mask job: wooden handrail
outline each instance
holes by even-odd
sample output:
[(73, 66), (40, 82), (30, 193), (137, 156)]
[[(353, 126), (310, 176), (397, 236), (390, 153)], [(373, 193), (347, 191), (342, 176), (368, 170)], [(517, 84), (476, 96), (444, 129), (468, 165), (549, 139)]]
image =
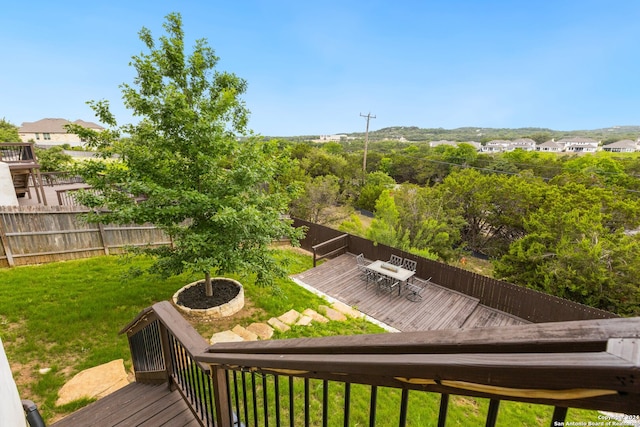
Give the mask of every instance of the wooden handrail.
[[(316, 267), (317, 261), (334, 255), (348, 248), (348, 240), (349, 234), (343, 234), (341, 235), (323, 242), (312, 246), (313, 258), (313, 266)], [(347, 244), (344, 245), (334, 250), (319, 256), (317, 254), (317, 250), (322, 247), (331, 244), (341, 239), (347, 239)]]
[[(316, 380), (354, 384), (402, 389), (404, 397), (411, 390), (440, 393), (446, 408), (449, 394), (488, 398), (496, 415), (500, 400), (510, 400), (555, 406), (553, 420), (563, 420), (568, 408), (594, 409), (640, 415), (640, 382), (635, 380), (640, 374), (640, 318), (605, 319), (468, 330), (441, 330), (420, 332), (245, 342), (208, 344), (169, 302), (160, 302), (140, 312), (121, 332), (135, 338), (155, 323), (160, 323), (159, 343), (149, 343), (152, 348), (162, 348), (166, 363), (167, 379), (174, 379), (184, 398), (208, 426), (215, 417), (218, 425), (230, 425), (240, 399), (248, 399), (245, 392), (239, 397), (237, 387), (247, 387), (245, 375), (261, 377), (265, 388), (267, 377), (273, 378), (274, 388), (280, 377), (288, 378), (291, 387), (294, 377)], [(209, 377), (209, 385), (196, 390), (188, 390), (201, 382), (191, 369), (196, 366)], [(151, 381), (158, 378), (153, 367), (140, 378)], [(210, 399), (198, 400), (199, 393), (209, 393)], [(253, 394), (255, 399), (255, 377), (252, 376)], [(189, 353), (189, 361), (179, 360)], [(446, 418), (446, 409), (439, 415)], [(251, 404), (244, 400), (243, 407)], [(180, 378), (187, 371), (187, 378)]]
[[(200, 361), (229, 369), (236, 368), (271, 374), (288, 374), (308, 378), (433, 391), (444, 393), (495, 398), (571, 407), (617, 411), (636, 414), (640, 412), (640, 384), (632, 380), (640, 374), (640, 318), (567, 322), (484, 329), (440, 331), (265, 341), (241, 343), (219, 343), (208, 348), (208, 354), (195, 357)], [(626, 336), (625, 350), (612, 350), (612, 341)]]
[(341, 336), (246, 342), (240, 343), (218, 343), (208, 348), (208, 352), (272, 354), (333, 354), (337, 353), (360, 354), (417, 354), (422, 353), (437, 354), (460, 353), (544, 353), (555, 352), (562, 353), (606, 351), (609, 339), (616, 337), (640, 338), (640, 318), (615, 318), (581, 321), (529, 324), (517, 326), (411, 332), (388, 334)]

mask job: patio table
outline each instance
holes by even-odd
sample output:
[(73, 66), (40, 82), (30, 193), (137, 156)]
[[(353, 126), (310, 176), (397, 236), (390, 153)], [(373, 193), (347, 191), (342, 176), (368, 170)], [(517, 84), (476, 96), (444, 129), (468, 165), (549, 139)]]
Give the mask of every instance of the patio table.
[(415, 271), (410, 270), (394, 265), (388, 263), (387, 261), (377, 260), (366, 266), (366, 268), (379, 274), (384, 275), (398, 281), (399, 282), (398, 291), (399, 296), (401, 292), (402, 284), (415, 275)]

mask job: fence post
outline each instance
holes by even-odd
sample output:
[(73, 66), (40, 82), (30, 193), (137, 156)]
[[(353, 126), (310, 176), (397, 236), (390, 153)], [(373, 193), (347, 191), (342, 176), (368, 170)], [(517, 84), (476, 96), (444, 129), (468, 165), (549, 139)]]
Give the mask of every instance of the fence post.
[(107, 241), (105, 235), (105, 231), (104, 226), (102, 223), (98, 223), (100, 238), (104, 249), (105, 255), (109, 255), (109, 249), (107, 243)]
[(2, 245), (5, 254), (7, 258), (7, 261), (10, 267), (14, 267), (15, 265), (8, 239), (8, 238), (5, 232), (4, 215), (0, 216), (0, 242)]

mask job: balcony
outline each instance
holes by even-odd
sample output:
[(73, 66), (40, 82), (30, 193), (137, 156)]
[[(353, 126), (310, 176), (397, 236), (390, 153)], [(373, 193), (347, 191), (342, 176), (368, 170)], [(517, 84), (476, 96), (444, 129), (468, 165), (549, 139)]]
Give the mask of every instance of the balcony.
[[(172, 425), (230, 426), (235, 425), (363, 425), (406, 425), (422, 400), (437, 397), (439, 410), (433, 417), (441, 427), (445, 425), (454, 395), (490, 399), (485, 425), (495, 425), (502, 401), (518, 401), (555, 407), (549, 422), (551, 426), (564, 421), (568, 408), (595, 409), (640, 416), (640, 385), (638, 381), (640, 358), (640, 318), (591, 320), (476, 329), (445, 330), (326, 338), (208, 344), (168, 302), (160, 302), (144, 310), (120, 332), (128, 336), (137, 382), (55, 423), (57, 427), (84, 425), (157, 425), (160, 418)], [(389, 399), (379, 402), (378, 397), (395, 392), (394, 408), (389, 408)], [(386, 415), (392, 410), (394, 420), (377, 418), (384, 403)]]

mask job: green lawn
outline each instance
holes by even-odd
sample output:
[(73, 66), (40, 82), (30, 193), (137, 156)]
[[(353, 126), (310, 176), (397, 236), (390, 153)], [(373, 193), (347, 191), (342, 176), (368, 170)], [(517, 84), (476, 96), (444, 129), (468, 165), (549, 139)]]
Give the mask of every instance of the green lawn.
[[(55, 406), (58, 391), (63, 384), (80, 370), (121, 358), (130, 366), (130, 356), (126, 338), (117, 333), (143, 309), (159, 301), (167, 300), (182, 286), (201, 277), (185, 275), (168, 279), (128, 274), (131, 268), (142, 269), (150, 264), (150, 260), (143, 258), (106, 257), (0, 270), (0, 333), (22, 397), (34, 400), (47, 420), (74, 410), (88, 402), (79, 402), (60, 408)], [(279, 315), (291, 309), (316, 308), (325, 301), (287, 280), (279, 280), (273, 288), (256, 286), (251, 277), (235, 277), (244, 283), (246, 300), (252, 309), (240, 322), (245, 325)], [(550, 407), (502, 402), (498, 425), (548, 425), (552, 411)], [(285, 334), (276, 334), (277, 338), (384, 332), (378, 327), (363, 320), (351, 320), (347, 322), (294, 328)], [(488, 403), (481, 399), (455, 398), (450, 405), (449, 425), (482, 425)], [(410, 392), (410, 425), (435, 425), (434, 416), (437, 411), (439, 395)], [(381, 420), (394, 424), (398, 417), (392, 413), (398, 408), (399, 390), (380, 390), (378, 414)], [(311, 257), (282, 249), (277, 254), (292, 275), (312, 267)], [(352, 392), (354, 425), (362, 425), (366, 419), (367, 387), (357, 385)], [(207, 338), (227, 325), (211, 322), (195, 324), (197, 330)], [(571, 410), (569, 414), (570, 421), (597, 421), (597, 413)], [(339, 405), (342, 393), (339, 383), (331, 386), (332, 405)], [(39, 374), (40, 368), (52, 368), (47, 374)]]

